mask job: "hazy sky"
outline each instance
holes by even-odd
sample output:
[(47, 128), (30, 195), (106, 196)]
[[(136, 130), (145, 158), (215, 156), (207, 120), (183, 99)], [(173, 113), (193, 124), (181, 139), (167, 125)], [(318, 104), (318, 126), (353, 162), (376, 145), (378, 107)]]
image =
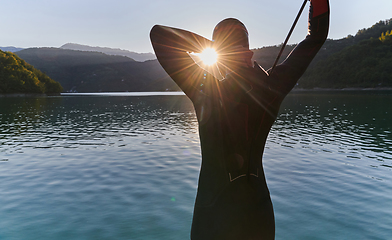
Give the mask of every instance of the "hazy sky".
[[(95, 46), (118, 48), (139, 52), (152, 52), (149, 36), (149, 31), (154, 24), (166, 25), (181, 28), (195, 32), (210, 39), (215, 25), (224, 18), (235, 17), (242, 21), (248, 28), (251, 48), (275, 45), (283, 42), (303, 1), (304, 0), (275, 0), (271, 1), (261, 0), (196, 0), (192, 1), (184, 0), (61, 0), (0, 0), (0, 46), (31, 47), (58, 47), (69, 42)], [(392, 19), (392, 0), (330, 0), (331, 10), (331, 24), (329, 38), (336, 39), (345, 37), (349, 34), (355, 35), (358, 29), (367, 28), (380, 20)], [(307, 6), (293, 34), (290, 43), (297, 43), (305, 37), (307, 29), (307, 16), (308, 8)]]

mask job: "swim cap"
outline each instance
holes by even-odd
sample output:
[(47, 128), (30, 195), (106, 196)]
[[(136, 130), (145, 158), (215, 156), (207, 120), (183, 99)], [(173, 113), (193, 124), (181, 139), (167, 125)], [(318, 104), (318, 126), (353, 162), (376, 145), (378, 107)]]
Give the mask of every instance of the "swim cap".
[(214, 29), (212, 38), (214, 42), (218, 45), (218, 48), (227, 47), (229, 46), (240, 45), (244, 47), (249, 48), (248, 32), (244, 24), (240, 21), (234, 18), (227, 18), (218, 23)]

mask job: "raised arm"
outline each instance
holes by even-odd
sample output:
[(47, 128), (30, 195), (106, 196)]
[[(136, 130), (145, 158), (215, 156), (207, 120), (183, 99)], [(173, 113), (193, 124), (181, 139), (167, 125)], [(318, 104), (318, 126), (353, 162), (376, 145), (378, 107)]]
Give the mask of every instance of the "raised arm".
[(329, 0), (310, 0), (309, 20), (307, 37), (300, 43), (296, 47), (285, 60), (285, 61), (276, 67), (271, 76), (277, 80), (278, 87), (287, 93), (293, 88), (298, 80), (306, 70), (308, 66), (324, 43), (327, 37), (329, 28)]
[(155, 25), (150, 32), (150, 36), (152, 44), (158, 60), (164, 69), (177, 84), (186, 94), (192, 101), (199, 91), (199, 87), (202, 83), (205, 71), (196, 64), (193, 59), (189, 56), (189, 52), (199, 53), (205, 48), (212, 45), (211, 41), (205, 38), (191, 32), (179, 29), (159, 25)]

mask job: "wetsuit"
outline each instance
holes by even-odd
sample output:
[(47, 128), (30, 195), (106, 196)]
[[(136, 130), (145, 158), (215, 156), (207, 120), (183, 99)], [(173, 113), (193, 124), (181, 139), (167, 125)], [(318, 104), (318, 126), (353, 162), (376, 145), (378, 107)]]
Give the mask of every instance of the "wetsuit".
[(225, 240), (274, 239), (275, 230), (273, 209), (262, 166), (262, 157), (264, 148), (269, 131), (277, 116), (280, 105), (284, 98), (295, 85), (325, 41), (328, 33), (329, 23), (329, 5), (328, 0), (312, 0), (309, 15), (309, 29), (307, 37), (294, 49), (284, 62), (277, 66), (272, 73), (265, 71), (256, 63), (254, 67), (243, 67), (239, 70), (226, 76), (221, 82), (195, 64), (186, 52), (198, 52), (201, 48), (211, 45), (211, 41), (193, 33), (178, 29), (155, 25), (151, 32), (151, 38), (158, 60), (167, 72), (193, 102), (199, 124), (199, 132), (201, 145), (202, 163), (192, 225), (191, 240)]

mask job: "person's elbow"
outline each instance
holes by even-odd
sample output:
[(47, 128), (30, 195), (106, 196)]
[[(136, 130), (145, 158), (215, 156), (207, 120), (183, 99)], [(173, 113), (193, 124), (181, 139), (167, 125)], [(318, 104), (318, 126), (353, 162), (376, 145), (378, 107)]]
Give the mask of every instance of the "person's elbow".
[(164, 32), (163, 26), (159, 25), (154, 25), (151, 30), (150, 33), (150, 39), (152, 43), (153, 43), (157, 42), (160, 37), (161, 35), (162, 37), (163, 30)]

